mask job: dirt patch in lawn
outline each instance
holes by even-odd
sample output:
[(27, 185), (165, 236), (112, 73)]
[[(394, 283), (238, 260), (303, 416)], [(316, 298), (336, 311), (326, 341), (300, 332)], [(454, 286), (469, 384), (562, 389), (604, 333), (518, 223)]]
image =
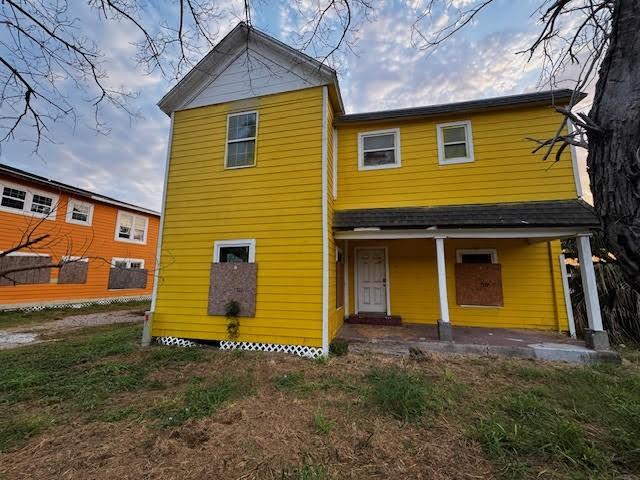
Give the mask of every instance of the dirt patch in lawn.
[(40, 324), (36, 323), (25, 326), (18, 326), (0, 330), (0, 350), (14, 348), (28, 344), (39, 343), (58, 337), (62, 334), (75, 330), (90, 327), (119, 324), (128, 323), (141, 323), (144, 318), (144, 312), (139, 310), (123, 310), (115, 311), (67, 316), (58, 320), (48, 321)]

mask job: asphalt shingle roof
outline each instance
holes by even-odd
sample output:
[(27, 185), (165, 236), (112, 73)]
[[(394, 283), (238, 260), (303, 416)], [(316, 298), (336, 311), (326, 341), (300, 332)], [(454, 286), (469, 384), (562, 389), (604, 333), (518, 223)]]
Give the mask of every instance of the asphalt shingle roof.
[(593, 208), (582, 200), (569, 200), (526, 202), (424, 207), (411, 207), (343, 210), (335, 212), (333, 226), (335, 230), (347, 230), (357, 228), (388, 228), (386, 229), (435, 227), (442, 228), (481, 227), (505, 228), (540, 227), (598, 227), (599, 222)]
[[(348, 114), (337, 116), (335, 120), (335, 124), (343, 124), (359, 122), (420, 118), (455, 113), (469, 113), (498, 108), (511, 108), (524, 105), (563, 105), (570, 101), (574, 93), (569, 89), (552, 90), (481, 99), (453, 103), (407, 108), (401, 109)], [(581, 100), (587, 95), (579, 91), (577, 98)]]

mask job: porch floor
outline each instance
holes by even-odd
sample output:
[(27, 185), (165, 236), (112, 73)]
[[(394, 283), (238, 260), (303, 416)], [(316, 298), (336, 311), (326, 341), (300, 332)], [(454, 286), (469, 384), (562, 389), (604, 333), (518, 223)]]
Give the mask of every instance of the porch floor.
[(503, 329), (453, 326), (453, 342), (439, 342), (436, 325), (408, 324), (397, 326), (350, 324), (345, 323), (338, 333), (336, 340), (348, 342), (350, 352), (361, 353), (384, 353), (396, 355), (407, 355), (414, 349), (426, 352), (490, 355), (500, 355), (513, 357), (565, 361), (577, 363), (591, 363), (595, 361), (619, 361), (618, 355), (613, 352), (594, 351), (586, 348), (583, 341), (573, 339), (562, 333), (550, 331)]

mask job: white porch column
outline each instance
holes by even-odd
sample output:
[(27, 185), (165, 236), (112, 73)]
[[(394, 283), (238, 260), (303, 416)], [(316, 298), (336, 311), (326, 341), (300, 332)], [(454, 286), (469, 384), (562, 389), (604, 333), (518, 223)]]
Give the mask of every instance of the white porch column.
[(440, 314), (440, 318), (438, 322), (438, 329), (439, 339), (443, 341), (452, 341), (452, 332), (449, 315), (447, 290), (446, 277), (446, 268), (444, 244), (444, 237), (435, 237), (437, 265), (439, 298)]
[(609, 350), (609, 345), (607, 333), (603, 330), (603, 326), (599, 301), (591, 248), (590, 243), (590, 235), (586, 234), (581, 234), (576, 236), (576, 240), (579, 258), (579, 263), (589, 328), (586, 334), (586, 342), (589, 347), (598, 350)]

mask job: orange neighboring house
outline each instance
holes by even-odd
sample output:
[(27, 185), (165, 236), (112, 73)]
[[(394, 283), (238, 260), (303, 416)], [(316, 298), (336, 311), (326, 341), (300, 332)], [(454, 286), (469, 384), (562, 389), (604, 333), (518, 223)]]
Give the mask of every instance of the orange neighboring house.
[[(4, 165), (0, 165), (0, 253), (7, 252), (24, 243), (27, 234), (32, 239), (47, 237), (30, 246), (0, 256), (0, 309), (29, 308), (34, 307), (149, 298), (152, 291), (155, 268), (155, 258), (160, 216), (157, 212), (71, 186)], [(42, 265), (60, 264), (61, 268), (36, 268)]]

